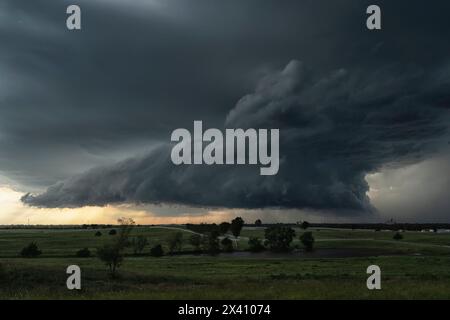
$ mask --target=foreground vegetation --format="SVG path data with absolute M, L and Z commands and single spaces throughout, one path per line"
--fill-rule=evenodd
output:
M 0 230 L 0 298 L 5 299 L 172 299 L 379 299 L 450 299 L 450 234 L 402 232 L 403 240 L 393 240 L 395 233 L 390 231 L 320 229 L 295 229 L 296 234 L 291 246 L 298 249 L 288 253 L 224 253 L 214 256 L 198 253 L 188 239 L 193 235 L 192 231 L 181 228 L 147 227 L 134 227 L 130 237 L 144 236 L 148 242 L 140 254 L 130 246 L 124 249 L 124 261 L 116 278 L 110 278 L 107 267 L 96 255 L 97 249 L 109 244 L 117 237 L 119 232 L 110 234 L 110 229 L 101 230 L 102 236 L 95 236 L 97 230 Z M 66 267 L 74 263 L 82 268 L 82 291 L 69 291 L 66 287 Z M 382 290 L 369 291 L 366 287 L 366 267 L 372 264 L 378 264 L 382 271 Z M 249 227 L 242 230 L 238 243 L 238 251 L 248 250 L 248 240 L 253 237 L 264 239 L 266 233 L 264 227 Z M 33 241 L 42 253 L 37 258 L 22 258 L 19 253 Z M 313 253 L 305 252 L 299 236 L 310 231 L 315 239 Z M 319 257 L 315 254 L 335 250 L 346 250 L 349 255 L 344 258 L 328 257 Z M 171 239 L 176 239 L 179 232 L 183 234 L 182 248 L 173 248 L 175 254 L 169 255 Z M 149 250 L 160 243 L 165 255 L 161 257 L 152 257 Z M 88 248 L 92 255 L 84 258 L 77 257 L 77 251 Z M 365 256 L 352 256 L 354 252 L 364 252 Z

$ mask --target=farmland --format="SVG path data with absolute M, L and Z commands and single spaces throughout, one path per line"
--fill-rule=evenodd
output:
M 193 233 L 182 226 L 168 227 L 145 227 L 133 228 L 132 236 L 143 235 L 150 241 L 142 254 L 135 255 L 130 247 L 126 249 L 125 258 L 117 277 L 113 279 L 108 275 L 106 267 L 95 255 L 96 249 L 114 239 L 115 235 L 109 235 L 109 229 L 101 229 L 102 236 L 94 236 L 97 230 L 71 229 L 19 229 L 0 230 L 0 299 L 7 299 L 450 299 L 450 235 L 409 231 L 403 233 L 404 238 L 399 241 L 393 240 L 393 231 L 354 230 L 348 229 L 310 229 L 315 237 L 315 250 L 311 253 L 302 252 L 298 236 L 304 231 L 296 227 L 296 239 L 292 244 L 295 250 L 289 253 L 278 254 L 269 252 L 253 253 L 246 251 L 249 237 L 264 238 L 264 227 L 244 227 L 234 253 L 221 253 L 215 256 L 196 253 L 187 240 Z M 154 257 L 149 255 L 149 248 L 159 243 L 167 253 L 167 239 L 176 232 L 182 232 L 184 240 L 181 251 L 176 254 Z M 66 267 L 74 264 L 80 266 L 82 271 L 82 290 L 69 291 L 66 287 Z M 366 286 L 366 268 L 373 264 L 379 265 L 382 271 L 382 290 L 368 290 Z M 43 254 L 35 258 L 21 258 L 19 252 L 31 242 L 36 242 Z M 95 256 L 84 258 L 77 257 L 76 252 L 83 248 L 89 248 Z

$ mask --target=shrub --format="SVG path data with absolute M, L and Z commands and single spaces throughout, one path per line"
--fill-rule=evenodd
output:
M 88 248 L 84 248 L 82 249 L 81 249 L 76 252 L 76 256 L 82 258 L 91 257 L 91 253 L 89 249 Z
M 397 240 L 401 240 L 403 239 L 403 235 L 398 232 L 396 232 L 393 237 L 393 239 L 399 241 Z
M 313 238 L 312 232 L 304 232 L 300 237 L 300 241 L 301 241 L 305 249 L 305 251 L 307 251 L 309 252 L 313 250 L 314 240 L 315 242 L 314 236 Z
M 305 230 L 309 228 L 310 227 L 310 223 L 306 221 L 303 221 L 301 224 L 301 228 Z
M 260 252 L 265 250 L 265 246 L 262 244 L 260 239 L 256 237 L 251 237 L 248 242 L 249 250 L 249 251 L 254 252 Z
M 254 224 L 256 225 L 254 226 L 261 226 L 262 224 L 262 223 L 261 219 L 257 219 Z
M 270 227 L 265 230 L 265 236 L 268 241 L 268 244 L 271 251 L 278 252 L 285 252 L 290 250 L 290 245 L 295 235 L 295 231 L 290 227 L 279 225 Z
M 37 257 L 38 256 L 42 254 L 42 251 L 40 251 L 36 243 L 35 242 L 31 242 L 30 244 L 22 249 L 20 254 L 21 254 L 22 257 L 31 258 Z
M 198 251 L 200 248 L 202 241 L 202 237 L 198 234 L 193 234 L 189 239 L 189 243 L 193 246 L 196 251 Z
M 224 237 L 221 242 L 222 248 L 224 252 L 232 252 L 234 248 L 233 249 L 233 244 L 232 239 L 231 241 L 228 237 Z
M 99 231 L 98 230 L 95 234 L 95 236 L 100 237 L 98 236 L 102 236 L 102 233 Z
M 108 234 L 111 235 L 116 235 L 117 233 L 118 232 L 114 229 L 111 229 Z
M 151 248 L 150 253 L 151 256 L 156 257 L 160 257 L 164 255 L 164 252 L 162 247 L 161 244 L 158 244 Z

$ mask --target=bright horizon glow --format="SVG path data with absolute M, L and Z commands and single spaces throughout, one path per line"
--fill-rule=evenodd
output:
M 77 208 L 50 208 L 35 208 L 26 206 L 19 200 L 24 194 L 15 190 L 8 186 L 0 186 L 0 225 L 36 225 L 40 224 L 47 225 L 105 224 L 115 224 L 119 218 L 123 217 L 132 218 L 138 224 L 174 224 L 220 222 L 228 219 L 231 212 L 223 211 L 211 211 L 201 215 L 183 214 L 176 216 L 157 216 L 146 208 L 142 208 L 128 205 L 110 206 L 100 207 L 96 206 Z

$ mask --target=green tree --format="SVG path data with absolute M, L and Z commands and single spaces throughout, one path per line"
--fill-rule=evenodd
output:
M 280 225 L 275 226 L 271 226 L 265 230 L 265 238 L 267 239 L 268 245 L 271 251 L 278 252 L 285 252 L 290 250 L 290 244 L 295 236 L 295 232 L 292 228 Z
M 238 218 L 233 219 L 231 223 L 231 227 L 230 228 L 232 233 L 236 238 L 239 237 L 244 224 L 244 220 L 240 217 L 236 217 Z
M 97 254 L 98 258 L 102 261 L 108 266 L 109 270 L 111 276 L 114 277 L 116 276 L 116 271 L 123 261 L 123 256 L 121 251 L 117 245 L 118 244 L 105 244 L 105 245 L 97 250 Z
M 305 230 L 309 228 L 310 227 L 310 223 L 306 221 L 303 221 L 301 224 L 301 228 Z
M 225 234 L 230 230 L 231 224 L 228 222 L 221 222 L 223 223 L 219 224 L 219 230 L 220 234 L 224 235 Z
M 254 226 L 261 226 L 262 224 L 262 223 L 261 219 L 257 219 L 254 224 L 256 225 Z
M 220 252 L 220 248 L 218 236 L 219 236 L 218 232 L 214 231 L 212 231 L 204 236 L 202 239 L 202 243 L 204 251 L 211 255 L 215 255 L 219 253 Z
M 307 251 L 309 252 L 313 250 L 313 247 L 315 240 L 312 234 L 312 232 L 304 232 L 300 237 L 300 241 L 301 241 L 305 249 L 305 251 Z
M 129 237 L 132 230 L 135 225 L 134 219 L 126 218 L 118 219 L 119 226 L 119 230 L 118 234 L 110 244 L 106 244 L 102 247 L 97 250 L 97 254 L 98 258 L 106 264 L 109 268 L 110 275 L 115 278 L 116 274 L 117 268 L 119 268 L 123 261 L 123 251 L 129 243 Z

